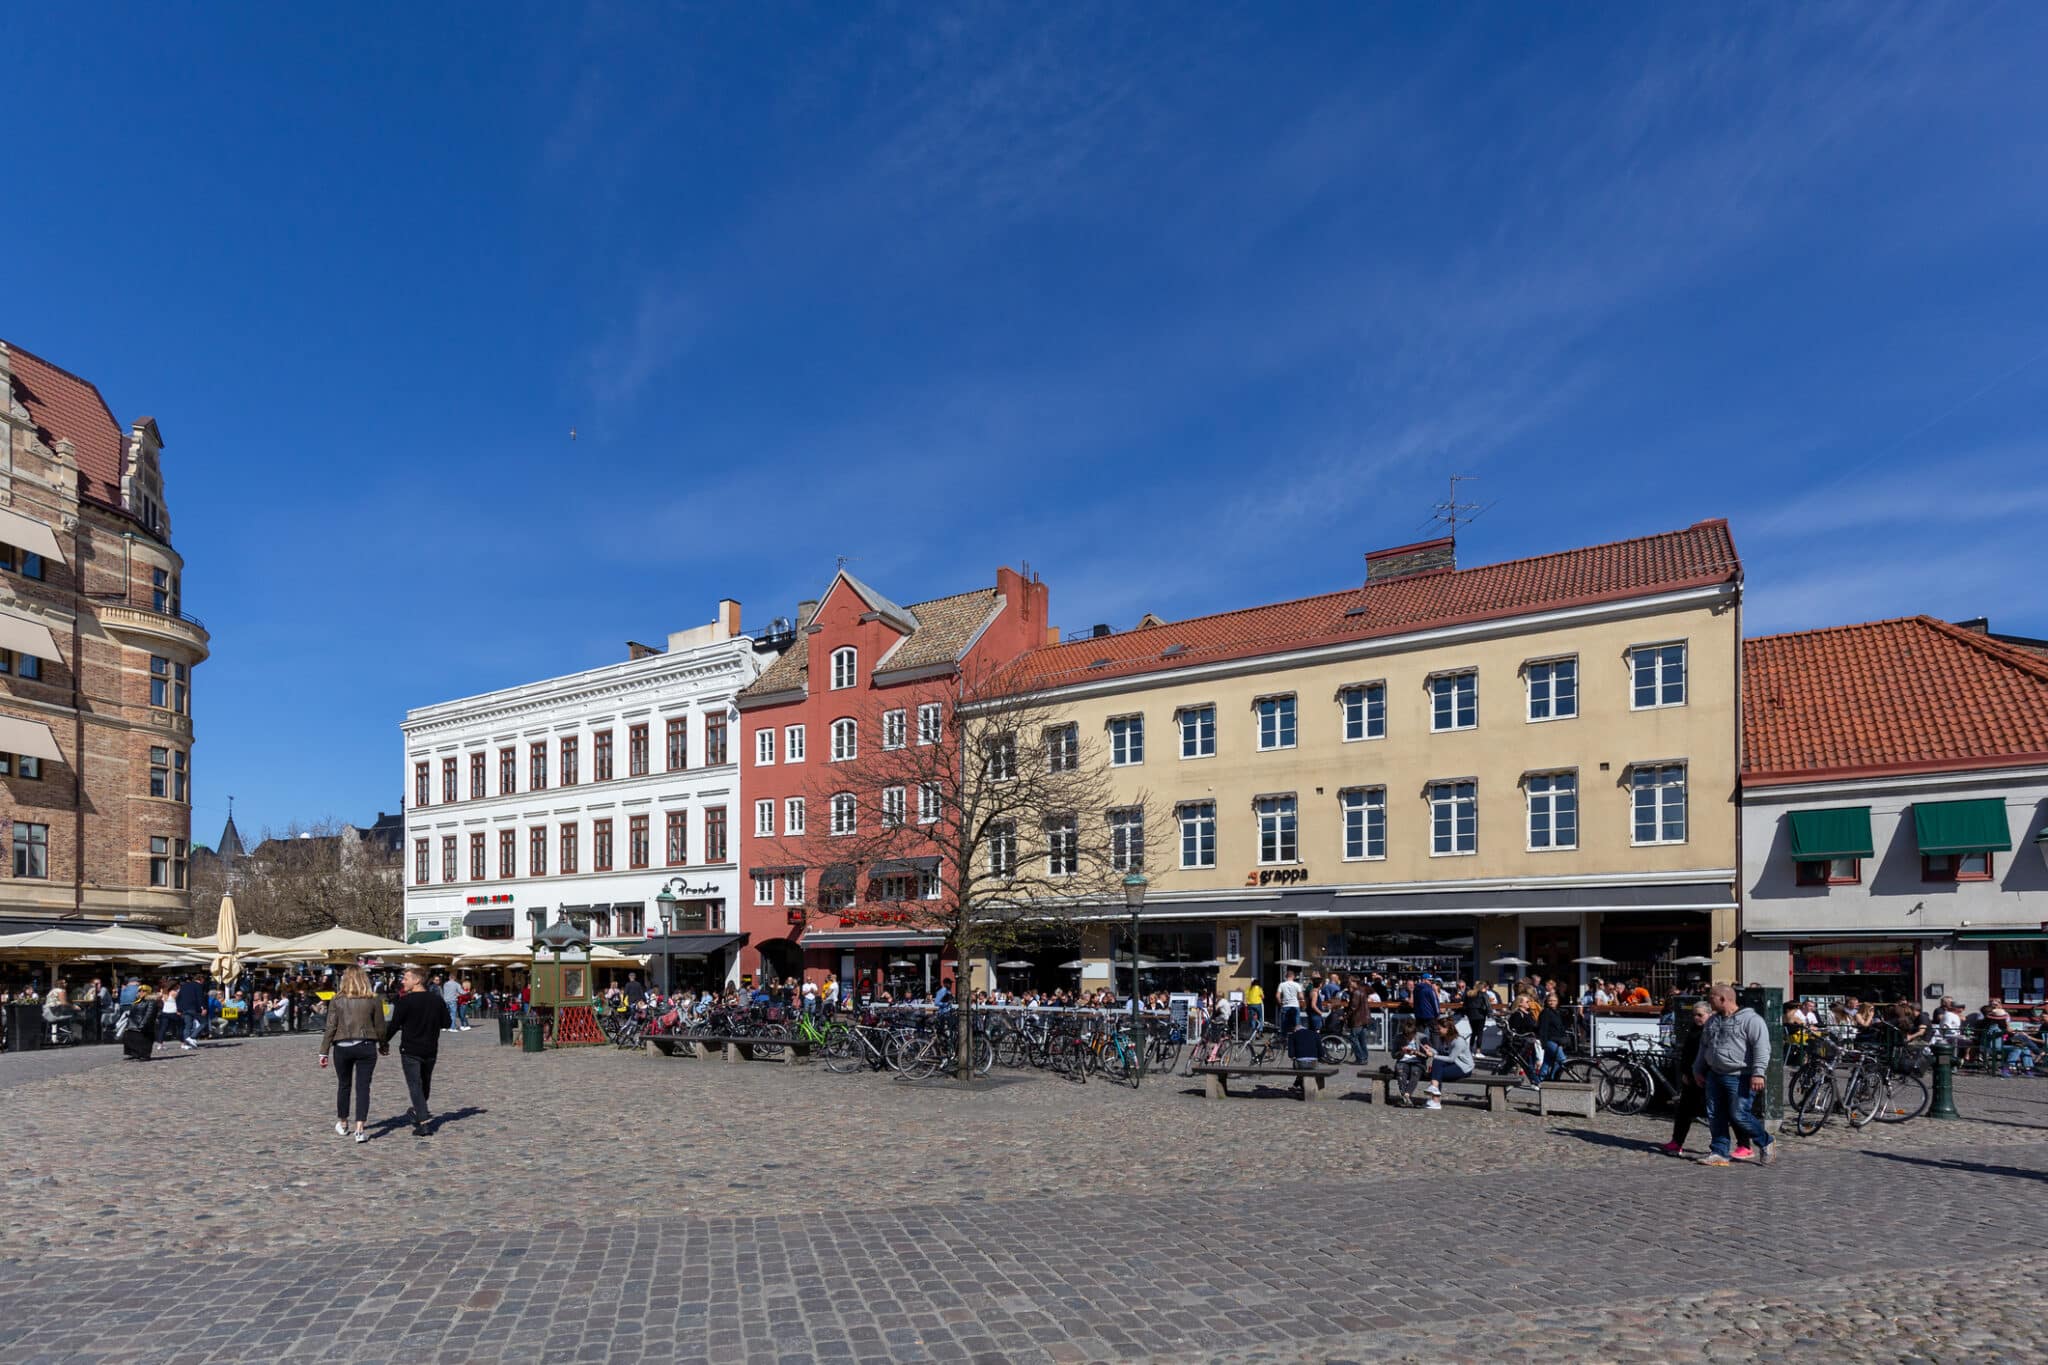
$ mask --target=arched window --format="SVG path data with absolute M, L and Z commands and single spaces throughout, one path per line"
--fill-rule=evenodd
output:
M 835 835 L 852 834 L 856 828 L 856 799 L 852 793 L 838 793 L 831 798 L 831 809 L 830 825 L 831 833 Z
M 831 761 L 845 761 L 857 757 L 857 723 L 852 718 L 842 718 L 834 721 L 831 727 Z
M 834 650 L 831 657 L 831 688 L 835 690 L 850 688 L 856 685 L 857 663 L 857 649 L 847 646 Z

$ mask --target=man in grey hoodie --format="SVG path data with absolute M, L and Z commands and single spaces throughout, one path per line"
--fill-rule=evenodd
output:
M 1709 1166 L 1729 1166 L 1731 1125 L 1755 1148 L 1758 1164 L 1770 1165 L 1779 1155 L 1754 1105 L 1766 1087 L 1770 1050 L 1768 1026 L 1753 1010 L 1740 1007 L 1733 986 L 1715 985 L 1708 994 L 1713 1013 L 1702 1030 L 1694 1077 L 1702 1087 L 1711 1136 L 1711 1151 L 1700 1163 Z

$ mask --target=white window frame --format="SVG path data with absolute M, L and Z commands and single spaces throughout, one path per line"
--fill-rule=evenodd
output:
M 805 761 L 806 753 L 806 727 L 802 724 L 795 724 L 784 727 L 784 746 L 785 762 L 796 763 Z
M 995 735 L 985 754 L 987 780 L 994 782 L 1012 781 L 1017 777 L 1015 736 L 1013 732 L 1003 732 Z
M 1347 788 L 1339 793 L 1340 813 L 1342 817 L 1342 859 L 1347 862 L 1384 861 L 1387 855 L 1387 792 L 1384 786 Z M 1378 853 L 1373 852 L 1373 816 L 1378 815 Z M 1353 853 L 1354 823 L 1356 827 L 1358 853 Z
M 1634 645 L 1627 651 L 1630 710 L 1639 711 L 1684 707 L 1688 702 L 1690 689 L 1689 668 L 1689 641 L 1681 639 Z M 1678 651 L 1678 700 L 1670 701 L 1663 699 L 1666 687 L 1664 652 L 1675 647 Z M 1651 678 L 1654 695 L 1652 702 L 1646 705 L 1637 701 L 1638 676 L 1646 657 L 1652 663 Z
M 830 741 L 829 761 L 836 763 L 858 759 L 859 746 L 857 721 L 849 717 L 834 719 L 829 729 Z
M 1215 757 L 1217 752 L 1217 708 L 1214 703 L 1180 707 L 1176 714 L 1180 738 L 1180 757 L 1184 762 Z M 1195 751 L 1190 753 L 1191 739 Z
M 943 880 L 940 868 L 919 869 L 916 875 L 916 893 L 919 900 L 934 901 L 943 899 Z
M 858 826 L 857 811 L 858 805 L 857 798 L 850 792 L 834 793 L 830 800 L 830 834 L 835 837 L 849 835 L 857 832 Z
M 1579 718 L 1579 679 L 1577 655 L 1562 655 L 1528 660 L 1522 665 L 1525 688 L 1525 722 L 1532 724 Z M 1537 715 L 1537 669 L 1554 670 L 1560 666 L 1569 666 L 1571 673 L 1571 710 L 1558 711 L 1556 678 L 1554 672 L 1545 680 L 1548 694 L 1544 702 L 1549 708 L 1549 714 Z
M 1260 866 L 1291 866 L 1300 863 L 1299 801 L 1295 794 L 1282 793 L 1258 797 L 1254 802 L 1258 833 L 1258 860 Z M 1273 857 L 1268 856 L 1268 820 L 1272 821 L 1271 836 Z
M 1255 699 L 1253 704 L 1257 734 L 1257 750 L 1261 752 L 1285 751 L 1298 747 L 1300 714 L 1297 694 L 1271 694 Z M 1272 743 L 1268 742 L 1268 704 L 1272 705 Z M 1290 733 L 1284 743 L 1280 741 L 1283 729 Z M 1283 713 L 1286 724 L 1282 725 Z
M 1143 714 L 1130 714 L 1109 718 L 1106 723 L 1110 745 L 1110 767 L 1143 766 L 1145 744 Z
M 1632 847 L 1677 846 L 1689 842 L 1690 827 L 1689 806 L 1689 763 L 1684 760 L 1665 760 L 1631 765 L 1629 774 L 1630 802 L 1630 841 Z M 1637 837 L 1637 817 L 1645 793 L 1656 793 L 1652 803 L 1658 837 L 1646 841 Z M 1681 833 L 1677 839 L 1664 837 L 1664 815 L 1670 802 L 1668 794 L 1675 790 Z M 1676 783 L 1666 780 L 1652 786 L 1638 787 L 1637 774 L 1653 772 L 1661 773 L 1674 769 L 1677 774 Z
M 755 766 L 772 766 L 776 763 L 777 733 L 773 727 L 763 727 L 755 731 L 756 743 Z
M 943 795 L 939 782 L 923 782 L 919 784 L 918 803 L 918 823 L 923 824 L 935 823 L 939 820 L 943 805 Z
M 1384 679 L 1346 685 L 1338 691 L 1342 739 L 1346 743 L 1358 743 L 1379 740 L 1386 738 L 1387 687 Z M 1374 724 L 1373 709 L 1376 700 L 1378 709 L 1377 729 Z M 1353 733 L 1354 709 L 1358 733 Z
M 1183 870 L 1205 870 L 1217 867 L 1217 824 L 1216 803 L 1212 801 L 1185 802 L 1176 809 L 1179 843 L 1178 847 L 1179 867 Z M 1193 862 L 1187 860 L 1191 824 L 1197 860 Z M 1207 861 L 1201 861 L 1204 827 L 1206 825 Z
M 754 804 L 755 816 L 755 827 L 754 832 L 756 837 L 773 837 L 774 833 L 775 802 L 772 798 L 756 799 Z
M 1075 722 L 1046 727 L 1044 733 L 1048 773 L 1072 772 L 1078 770 L 1078 726 Z
M 1469 668 L 1435 674 L 1429 678 L 1432 733 L 1448 733 L 1473 730 L 1478 727 L 1479 708 L 1477 690 L 1478 669 Z M 1458 683 L 1469 679 L 1471 698 L 1471 721 L 1467 724 L 1458 724 L 1459 706 Z M 1447 711 L 1450 724 L 1439 724 L 1440 718 Z M 1441 704 L 1448 698 L 1448 708 Z M 1440 694 L 1439 688 L 1448 688 Z
M 1578 799 L 1577 770 L 1561 770 L 1525 773 L 1523 785 L 1525 800 L 1525 850 L 1532 853 L 1575 851 L 1578 847 L 1577 836 L 1581 814 Z M 1568 843 L 1557 842 L 1557 798 L 1562 795 L 1569 796 L 1572 816 L 1572 840 Z M 1552 842 L 1542 844 L 1537 843 L 1539 827 L 1539 802 L 1543 812 L 1542 819 Z M 1562 790 L 1554 787 L 1539 791 L 1537 783 L 1553 783 L 1561 779 L 1568 781 L 1569 787 Z
M 785 834 L 790 836 L 803 835 L 806 831 L 806 821 L 805 798 L 799 796 L 786 798 L 784 812 L 784 824 Z
M 1047 817 L 1044 828 L 1046 839 L 1046 876 L 1051 877 L 1069 877 L 1077 874 L 1079 869 L 1078 818 L 1071 815 Z
M 907 738 L 907 711 L 899 708 L 883 712 L 882 718 L 882 747 L 886 750 L 897 750 L 905 747 Z
M 1008 821 L 992 822 L 987 828 L 987 845 L 990 875 L 1009 880 L 1015 878 L 1017 863 L 1017 842 L 1014 822 Z
M 783 874 L 784 885 L 783 890 L 785 904 L 791 906 L 802 906 L 805 902 L 805 874 L 800 871 Z
M 1106 814 L 1111 854 L 1111 864 L 1114 870 L 1125 872 L 1143 872 L 1147 855 L 1143 806 L 1111 808 Z M 1135 845 L 1135 859 L 1130 855 Z
M 858 650 L 852 646 L 841 646 L 834 649 L 830 656 L 830 690 L 845 690 L 856 686 L 858 681 Z
M 753 903 L 758 906 L 771 906 L 775 904 L 775 875 L 767 873 L 755 873 L 752 877 L 754 898 Z
M 1470 779 L 1453 779 L 1430 782 L 1427 789 L 1427 799 L 1430 809 L 1430 857 L 1457 857 L 1476 856 L 1478 815 L 1477 782 Z M 1471 847 L 1458 849 L 1457 817 L 1459 806 L 1468 802 L 1471 809 Z M 1440 808 L 1448 815 L 1450 847 L 1439 849 L 1437 839 L 1437 828 Z M 1460 794 L 1462 788 L 1470 788 L 1469 798 Z
M 905 786 L 891 785 L 883 788 L 881 792 L 881 826 L 886 829 L 900 828 L 906 823 L 907 809 L 907 792 Z
M 940 703 L 930 702 L 919 704 L 917 715 L 917 744 L 921 746 L 939 743 L 942 736 L 942 707 Z

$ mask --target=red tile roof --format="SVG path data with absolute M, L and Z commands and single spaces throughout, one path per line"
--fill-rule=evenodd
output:
M 2048 659 L 1926 616 L 1920 616 L 1749 639 L 1744 646 L 1744 783 L 1762 785 L 1849 775 L 1998 767 L 2048 761 Z
M 1317 596 L 1044 647 L 1025 653 L 1014 666 L 1020 688 L 1051 688 L 1111 678 L 1151 674 L 1219 662 L 1732 582 L 1740 577 L 1740 563 L 1726 520 L 1713 518 L 1683 530 L 1469 569 L 1428 571 Z
M 38 439 L 52 448 L 59 439 L 68 438 L 73 442 L 81 475 L 81 490 L 88 496 L 118 506 L 125 449 L 124 433 L 95 385 L 12 343 L 7 342 L 15 397 L 24 405 L 38 429 Z

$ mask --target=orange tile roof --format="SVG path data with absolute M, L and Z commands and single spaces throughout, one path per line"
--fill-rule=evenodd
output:
M 38 429 L 38 439 L 52 448 L 59 439 L 68 438 L 73 442 L 81 475 L 81 491 L 93 498 L 119 506 L 121 474 L 125 455 L 125 435 L 96 386 L 11 342 L 7 342 L 15 397 L 23 404 Z
M 1932 618 L 1919 616 L 1749 639 L 1744 644 L 1744 783 L 1763 785 L 1862 773 L 1962 770 L 2048 761 L 2048 659 Z
M 1026 652 L 1013 666 L 1020 688 L 1051 688 L 1110 678 L 1137 676 L 1208 664 L 1731 582 L 1740 578 L 1740 563 L 1726 520 L 1713 518 L 1682 530 L 1462 570 L 1433 570 L 1322 595 L 1052 645 Z

